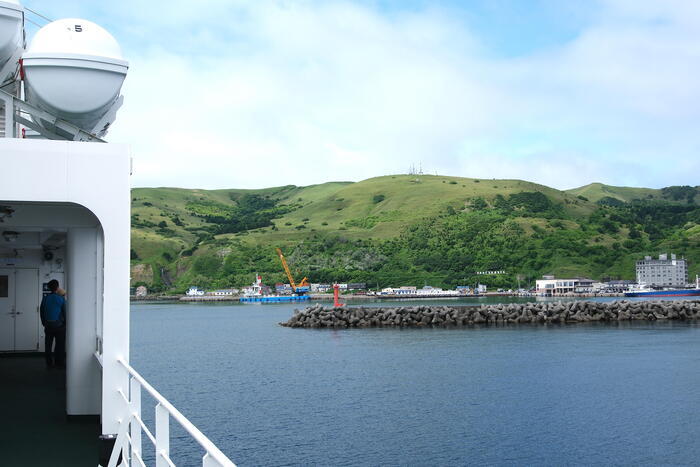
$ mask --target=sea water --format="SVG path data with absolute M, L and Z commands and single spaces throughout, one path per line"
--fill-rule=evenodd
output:
M 132 306 L 131 363 L 238 465 L 692 465 L 700 458 L 700 325 L 683 322 L 638 322 L 618 324 L 530 325 L 452 329 L 288 329 L 277 324 L 288 319 L 299 304 L 136 304 Z M 171 448 L 178 465 L 200 465 L 203 451 L 171 422 Z M 152 408 L 144 399 L 144 417 L 152 424 Z

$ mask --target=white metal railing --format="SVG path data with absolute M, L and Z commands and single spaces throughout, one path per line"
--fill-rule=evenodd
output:
M 129 394 L 125 394 L 123 390 L 118 390 L 128 408 L 129 418 L 121 421 L 119 430 L 109 462 L 107 467 L 115 467 L 119 465 L 137 465 L 144 467 L 142 444 L 142 433 L 154 446 L 156 467 L 176 466 L 170 458 L 170 418 L 172 417 L 205 451 L 202 461 L 202 467 L 235 467 L 234 463 L 230 460 L 198 429 L 180 412 L 146 381 L 141 375 L 122 359 L 117 360 L 129 372 Z M 155 400 L 155 433 L 151 432 L 141 418 L 141 392 L 144 388 Z

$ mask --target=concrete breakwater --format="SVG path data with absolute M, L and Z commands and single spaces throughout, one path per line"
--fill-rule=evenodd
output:
M 297 309 L 289 320 L 280 324 L 285 327 L 304 328 L 357 328 L 380 327 L 456 327 L 473 325 L 519 323 L 530 323 L 534 324 L 630 321 L 637 320 L 653 321 L 658 320 L 700 320 L 700 300 L 648 301 L 633 301 L 621 300 L 608 303 L 584 301 L 484 305 L 476 306 L 438 306 L 374 307 L 341 307 L 337 308 L 315 305 L 302 310 Z

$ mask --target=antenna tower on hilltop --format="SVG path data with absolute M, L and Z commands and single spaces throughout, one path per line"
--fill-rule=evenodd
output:
M 422 169 L 422 163 L 419 163 L 419 165 L 417 169 L 414 163 L 410 165 L 408 174 L 411 175 L 423 175 L 424 173 Z

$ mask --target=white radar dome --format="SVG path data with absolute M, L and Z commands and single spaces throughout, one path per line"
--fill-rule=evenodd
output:
M 114 121 L 117 108 L 121 104 L 120 91 L 128 69 L 128 63 L 123 59 L 119 44 L 105 29 L 87 20 L 70 18 L 55 21 L 41 28 L 34 37 L 26 53 L 22 57 L 25 84 L 25 97 L 28 102 L 83 129 L 101 136 L 105 134 L 110 124 Z M 53 131 L 45 121 L 36 120 L 47 129 Z
M 23 13 L 23 8 L 17 0 L 0 0 L 0 86 L 7 80 L 13 77 L 16 70 L 16 65 L 22 53 L 24 44 Z

